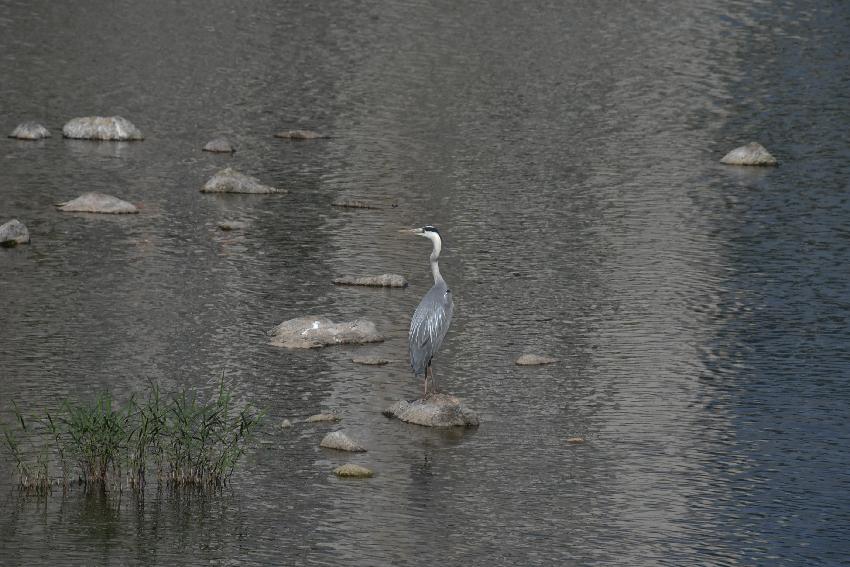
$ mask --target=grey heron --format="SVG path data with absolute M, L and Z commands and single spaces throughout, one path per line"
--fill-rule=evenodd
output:
M 411 320 L 408 339 L 411 366 L 416 377 L 424 374 L 424 397 L 429 395 L 429 376 L 433 383 L 432 391 L 437 391 L 437 383 L 431 367 L 432 359 L 441 345 L 451 323 L 453 311 L 453 301 L 451 292 L 439 271 L 438 260 L 442 246 L 442 241 L 438 228 L 428 225 L 422 228 L 408 229 L 402 231 L 425 237 L 432 241 L 433 249 L 429 259 L 434 280 L 434 284 L 421 300 L 414 313 Z

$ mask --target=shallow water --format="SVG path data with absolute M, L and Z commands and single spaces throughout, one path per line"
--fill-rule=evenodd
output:
M 0 129 L 35 118 L 54 134 L 43 142 L 0 141 L 0 222 L 16 216 L 31 229 L 32 244 L 0 251 L 0 416 L 8 420 L 12 400 L 34 411 L 109 389 L 123 399 L 152 379 L 164 387 L 213 389 L 222 372 L 240 394 L 269 410 L 268 426 L 224 495 L 176 495 L 149 490 L 144 498 L 22 497 L 0 464 L 0 564 L 256 564 L 355 565 L 450 564 L 756 565 L 838 564 L 850 556 L 850 353 L 849 229 L 850 5 L 839 2 L 724 2 L 589 2 L 346 2 L 327 4 L 184 2 L 178 7 L 126 2 L 88 3 L 84 9 L 46 1 L 0 3 Z M 403 361 L 375 368 L 350 363 L 355 354 L 405 359 L 408 317 L 430 284 L 426 240 L 400 238 L 397 228 L 437 224 L 447 240 L 440 266 L 455 295 L 455 320 L 435 364 L 443 388 L 465 399 L 483 418 L 478 430 L 433 431 L 384 419 L 381 409 L 420 390 Z M 382 345 L 289 351 L 268 346 L 266 331 L 283 320 L 307 314 L 373 319 L 388 340 Z M 73 116 L 120 113 L 147 135 L 141 144 L 61 140 L 61 125 Z M 275 423 L 336 409 L 346 430 L 370 449 L 362 455 L 340 455 L 317 447 L 329 424 L 275 429 Z M 116 217 L 57 213 L 53 204 L 93 189 L 142 204 L 141 215 Z M 226 164 L 290 191 L 287 195 L 207 195 L 197 189 Z M 759 140 L 782 162 L 779 168 L 753 170 L 719 165 L 723 153 L 750 140 Z M 412 282 L 405 291 L 334 287 L 333 276 L 401 272 Z M 369 481 L 338 481 L 332 467 L 352 460 L 377 472 Z M 274 131 L 313 128 L 334 138 L 300 143 L 274 139 Z M 202 153 L 203 144 L 220 134 L 230 137 L 239 149 L 233 156 Z M 332 208 L 336 197 L 370 199 L 387 205 L 379 211 Z M 557 356 L 552 367 L 518 367 L 512 362 L 524 351 Z M 229 219 L 249 221 L 246 231 L 221 232 L 216 223 Z

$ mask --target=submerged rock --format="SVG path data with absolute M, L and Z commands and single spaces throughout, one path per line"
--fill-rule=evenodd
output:
M 351 361 L 358 364 L 369 365 L 375 365 L 377 366 L 389 364 L 389 360 L 377 357 L 354 357 Z
M 218 223 L 218 228 L 224 231 L 241 230 L 246 229 L 249 223 L 242 221 L 226 220 Z
M 365 286 L 380 287 L 397 287 L 401 288 L 405 287 L 409 284 L 403 276 L 396 274 L 382 274 L 380 275 L 355 277 L 351 276 L 344 276 L 334 279 L 333 283 L 337 285 Z
M 720 161 L 725 164 L 736 165 L 767 166 L 773 166 L 778 165 L 778 161 L 760 144 L 756 142 L 752 142 L 748 144 L 734 149 L 725 155 Z
M 33 122 L 25 122 L 16 127 L 9 136 L 10 138 L 14 138 L 22 140 L 38 140 L 52 136 L 51 135 L 48 129 L 39 123 Z
M 354 441 L 343 432 L 341 431 L 335 431 L 327 434 L 320 443 L 320 447 L 344 451 L 355 452 L 366 452 L 367 450 L 360 444 Z
M 515 363 L 518 365 L 540 365 L 551 364 L 559 361 L 558 359 L 546 356 L 534 354 L 524 354 L 516 359 Z
M 17 219 L 13 219 L 1 225 L 0 226 L 0 245 L 7 247 L 15 246 L 18 244 L 30 243 L 30 236 L 27 227 Z
M 339 477 L 354 478 L 369 478 L 374 475 L 373 471 L 365 467 L 354 464 L 348 463 L 334 469 L 334 474 Z
M 201 192 L 228 193 L 267 194 L 274 193 L 286 193 L 286 189 L 279 189 L 261 184 L 256 178 L 240 173 L 228 167 L 216 173 L 213 177 L 209 179 L 201 189 Z
M 330 422 L 337 422 L 341 420 L 341 418 L 335 414 L 331 413 L 325 412 L 313 415 L 305 419 L 305 423 Z
M 95 192 L 88 192 L 70 201 L 56 204 L 60 211 L 69 212 L 104 213 L 109 214 L 135 214 L 139 212 L 136 206 L 113 196 Z
M 337 344 L 361 344 L 377 342 L 381 342 L 385 339 L 378 333 L 373 322 L 366 320 L 356 320 L 348 322 L 335 323 L 325 317 L 300 317 L 283 322 L 270 332 L 272 345 L 290 348 L 315 348 Z
M 320 139 L 329 138 L 330 136 L 325 135 L 309 130 L 289 130 L 276 133 L 273 137 L 295 140 L 301 140 Z
M 210 141 L 203 147 L 203 151 L 219 153 L 232 153 L 236 151 L 232 144 L 228 140 L 224 138 L 217 138 Z
M 478 415 L 464 404 L 460 399 L 450 395 L 437 393 L 429 395 L 425 398 L 409 402 L 403 400 L 395 403 L 383 412 L 386 417 L 399 419 L 405 422 L 426 426 L 437 427 L 463 426 L 467 427 L 480 425 Z
M 105 117 L 97 116 L 75 118 L 66 123 L 63 128 L 63 136 L 67 138 L 109 141 L 139 141 L 144 139 L 142 133 L 128 120 L 120 116 Z
M 332 202 L 332 206 L 347 208 L 374 209 L 382 209 L 383 207 L 378 204 L 361 200 L 338 198 Z
M 570 437 L 565 440 L 569 444 L 582 444 L 585 442 L 585 438 L 578 436 L 573 436 L 575 437 Z
M 290 420 L 288 419 L 283 419 L 281 423 L 279 425 L 280 428 L 284 429 L 291 428 L 292 424 Z

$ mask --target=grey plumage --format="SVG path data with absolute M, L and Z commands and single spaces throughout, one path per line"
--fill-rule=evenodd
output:
M 438 260 L 441 249 L 442 241 L 438 230 L 430 225 L 419 229 L 414 229 L 410 232 L 429 238 L 433 244 L 433 250 L 430 259 L 434 284 L 422 299 L 416 309 L 411 320 L 409 332 L 409 351 L 411 364 L 415 377 L 425 374 L 425 394 L 428 395 L 428 381 L 429 375 L 433 378 L 431 366 L 432 359 L 440 347 L 450 326 L 453 313 L 453 303 L 451 291 L 439 271 Z

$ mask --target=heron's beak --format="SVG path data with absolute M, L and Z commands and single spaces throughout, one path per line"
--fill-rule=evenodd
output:
M 405 234 L 421 234 L 424 232 L 422 228 L 405 228 L 407 229 L 403 229 L 399 230 L 400 233 Z

